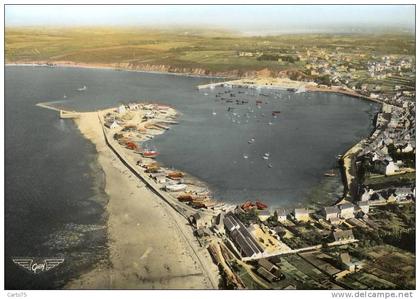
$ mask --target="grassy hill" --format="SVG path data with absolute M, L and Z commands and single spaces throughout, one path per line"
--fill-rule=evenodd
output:
M 128 68 L 140 68 L 146 65 L 161 66 L 176 68 L 202 69 L 210 73 L 235 71 L 239 73 L 261 70 L 266 68 L 276 72 L 287 70 L 304 70 L 305 61 L 293 61 L 276 59 L 276 57 L 294 56 L 309 49 L 318 48 L 345 53 L 351 56 L 361 52 L 371 55 L 415 55 L 415 41 L 413 36 L 397 34 L 366 35 L 308 34 L 259 37 L 241 36 L 232 32 L 201 30 L 190 31 L 178 29 L 124 28 L 84 27 L 86 28 L 6 28 L 5 41 L 6 62 L 32 62 L 36 61 L 53 62 L 66 61 L 87 64 L 115 65 L 119 64 Z M 252 56 L 241 55 L 241 52 L 254 54 Z M 263 59 L 257 57 L 264 53 Z

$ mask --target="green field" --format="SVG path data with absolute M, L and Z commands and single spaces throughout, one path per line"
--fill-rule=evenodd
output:
M 364 63 L 373 55 L 415 55 L 415 38 L 410 35 L 392 34 L 350 35 L 304 34 L 258 37 L 244 36 L 225 31 L 167 29 L 135 28 L 50 28 L 6 28 L 5 37 L 5 48 L 6 62 L 32 62 L 36 61 L 49 62 L 67 61 L 79 63 L 116 65 L 120 64 L 124 67 L 133 68 L 149 65 L 162 65 L 178 68 L 201 69 L 210 73 L 221 72 L 236 72 L 240 75 L 248 71 L 254 71 L 266 68 L 274 72 L 279 72 L 287 70 L 304 71 L 305 60 L 292 62 L 272 60 L 260 60 L 255 56 L 239 56 L 239 52 L 263 53 L 269 55 L 295 55 L 299 53 L 305 53 L 309 49 L 316 50 L 321 48 L 327 51 L 337 51 L 348 56 L 352 64 Z M 360 59 L 359 53 L 365 55 Z M 358 56 L 359 60 L 350 58 Z

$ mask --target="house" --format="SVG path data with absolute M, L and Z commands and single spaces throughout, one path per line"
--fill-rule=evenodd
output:
M 385 169 L 385 175 L 390 175 L 394 174 L 399 171 L 399 167 L 392 161 L 389 161 Z
M 402 200 L 406 200 L 408 196 L 413 195 L 411 188 L 398 188 L 395 190 L 395 194 L 396 200 L 400 201 Z
M 120 105 L 117 110 L 119 114 L 122 114 L 126 112 L 126 108 L 125 105 Z
M 354 240 L 354 236 L 353 233 L 351 229 L 347 230 L 342 230 L 333 232 L 334 240 L 338 242 L 339 241 L 347 241 Z
M 140 105 L 136 103 L 129 103 L 128 106 L 129 110 L 135 110 L 139 109 Z
M 226 228 L 229 233 L 229 235 L 232 240 L 237 247 L 238 251 L 243 257 L 247 257 L 256 258 L 261 257 L 264 252 L 264 250 L 261 246 L 255 239 L 240 220 L 231 212 L 230 212 L 225 215 L 224 219 L 224 223 Z
M 309 211 L 308 209 L 307 209 L 298 208 L 294 210 L 294 215 L 296 220 L 299 221 L 306 222 L 310 220 Z
M 263 277 L 263 278 L 269 282 L 274 282 L 278 280 L 279 280 L 277 276 L 273 275 L 272 273 L 268 271 L 264 268 L 263 267 L 259 267 L 257 271 L 259 275 Z
M 112 122 L 107 122 L 106 121 L 105 126 L 110 129 L 114 129 L 120 127 L 116 121 L 115 120 Z
M 239 220 L 237 221 L 236 217 L 231 217 L 227 216 L 229 217 L 224 217 L 223 222 L 227 231 L 230 232 L 231 232 L 240 228 L 240 226 L 238 222 Z
M 271 214 L 269 210 L 263 210 L 258 212 L 258 216 L 259 220 L 263 222 L 267 220 L 271 217 Z
M 369 201 L 367 200 L 363 200 L 365 201 L 359 201 L 357 204 L 360 209 L 364 214 L 368 214 L 369 212 Z
M 333 206 L 329 207 L 324 207 L 324 208 L 323 212 L 326 220 L 329 220 L 333 218 L 338 218 L 339 213 L 340 211 L 338 207 L 336 206 Z
M 361 265 L 360 262 L 358 262 L 352 261 L 352 259 L 348 252 L 344 252 L 339 255 L 339 260 L 341 265 L 346 271 L 353 272 L 357 270 L 360 266 Z
M 412 143 L 408 143 L 401 151 L 404 153 L 408 153 L 413 151 L 414 149 L 412 145 L 410 144 Z
M 191 222 L 197 229 L 206 228 L 210 227 L 212 224 L 212 220 L 213 216 L 211 215 L 198 212 L 191 216 L 190 215 L 190 220 Z
M 338 205 L 340 212 L 339 216 L 344 219 L 354 218 L 354 205 L 350 203 L 345 203 L 343 204 Z
M 277 217 L 277 221 L 279 222 L 283 222 L 287 221 L 287 216 L 288 214 L 286 210 L 282 209 L 278 209 L 277 211 L 276 209 Z
M 258 260 L 258 265 L 262 267 L 271 273 L 275 273 L 278 269 L 279 270 L 278 266 L 277 266 L 269 261 L 268 259 L 263 258 Z
M 225 233 L 224 224 L 224 218 L 225 214 L 226 213 L 222 212 L 221 213 L 217 215 L 214 219 L 213 227 L 219 232 L 221 233 Z
M 370 196 L 374 193 L 372 189 L 365 189 L 365 191 L 362 195 L 361 197 L 361 201 L 367 201 L 372 197 Z
M 202 238 L 203 237 L 207 237 L 212 235 L 211 230 L 208 228 L 199 228 L 201 229 L 196 229 L 196 231 L 195 231 L 198 237 Z

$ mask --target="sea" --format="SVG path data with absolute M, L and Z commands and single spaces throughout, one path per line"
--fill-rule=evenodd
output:
M 177 125 L 173 125 L 165 134 L 158 136 L 146 145 L 159 150 L 158 162 L 175 169 L 186 172 L 207 184 L 216 199 L 236 204 L 249 200 L 259 200 L 273 207 L 293 207 L 305 205 L 312 191 L 325 180 L 324 174 L 337 167 L 337 156 L 373 131 L 373 119 L 379 108 L 376 104 L 356 98 L 339 94 L 307 92 L 297 93 L 286 90 L 231 88 L 197 89 L 198 85 L 221 81 L 221 79 L 168 74 L 68 67 L 6 66 L 5 74 L 5 289 L 56 289 L 64 287 L 68 281 L 93 268 L 97 263 L 107 263 L 106 205 L 109 199 L 104 191 L 105 178 L 96 156 L 94 145 L 83 137 L 72 120 L 60 120 L 57 112 L 36 106 L 39 102 L 47 102 L 54 107 L 82 111 L 93 111 L 131 102 L 146 102 L 170 105 L 179 112 Z M 52 270 L 35 274 L 12 261 L 19 259 L 61 258 L 65 261 Z

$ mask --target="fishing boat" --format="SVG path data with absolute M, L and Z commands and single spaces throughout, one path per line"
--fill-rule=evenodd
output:
M 178 172 L 174 171 L 175 172 L 171 172 L 167 174 L 168 177 L 175 180 L 178 180 L 184 177 L 184 174 L 182 172 Z
M 142 156 L 146 158 L 154 158 L 158 156 L 159 154 L 160 153 L 155 150 L 145 150 L 142 152 Z
M 183 184 L 175 184 L 171 185 L 166 185 L 165 187 L 166 191 L 173 192 L 177 192 L 185 190 L 187 187 L 187 185 Z
M 250 201 L 246 201 L 245 203 L 241 205 L 241 208 L 245 210 L 249 210 L 254 208 L 256 206 Z
M 85 85 L 82 87 L 77 89 L 77 91 L 83 91 L 87 90 L 87 86 Z
M 255 201 L 257 202 L 255 203 L 257 207 L 259 210 L 263 210 L 268 208 L 268 204 L 267 206 L 266 204 L 259 201 Z

